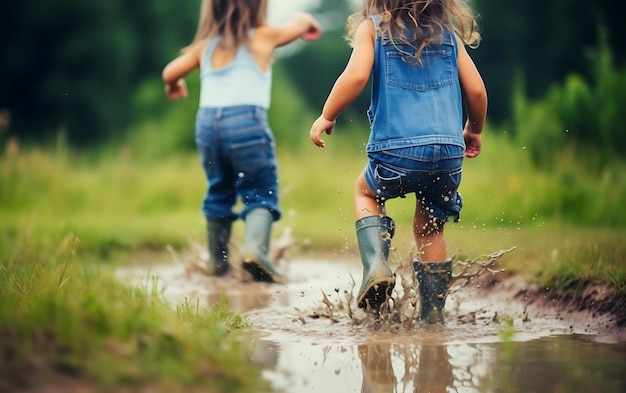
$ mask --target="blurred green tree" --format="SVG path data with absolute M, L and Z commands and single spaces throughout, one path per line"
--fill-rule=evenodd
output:
M 536 2 L 524 0 L 474 0 L 475 7 L 480 15 L 479 23 L 483 39 L 478 49 L 470 51 L 485 80 L 490 97 L 489 119 L 501 122 L 510 119 L 511 102 L 514 88 L 512 81 L 518 76 L 524 79 L 526 92 L 530 98 L 542 97 L 553 85 L 562 83 L 569 73 L 575 72 L 590 77 L 589 55 L 593 55 L 600 38 L 598 34 L 600 27 L 606 29 L 609 47 L 614 54 L 617 66 L 623 66 L 626 59 L 626 25 L 621 21 L 626 11 L 626 4 L 609 0 L 584 1 L 578 0 L 554 0 L 547 2 Z
M 147 2 L 129 2 L 118 0 L 88 3 L 76 0 L 41 1 L 3 0 L 0 6 L 0 50 L 4 57 L 0 65 L 0 109 L 8 110 L 11 116 L 8 132 L 21 138 L 39 141 L 63 133 L 72 144 L 81 145 L 121 135 L 133 118 L 131 102 L 134 91 L 148 75 L 159 74 L 164 63 L 173 56 L 182 44 L 190 41 L 195 30 L 199 1 L 183 2 L 169 2 L 162 0 Z

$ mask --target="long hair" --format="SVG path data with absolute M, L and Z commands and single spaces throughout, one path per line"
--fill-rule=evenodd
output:
M 381 15 L 381 22 L 379 28 L 379 35 L 389 38 L 393 42 L 398 42 L 409 45 L 415 49 L 415 56 L 418 60 L 422 51 L 427 46 L 440 40 L 446 26 L 451 29 L 460 37 L 463 42 L 471 47 L 477 47 L 481 38 L 473 9 L 469 5 L 469 0 L 364 0 L 360 10 L 349 17 L 347 27 L 348 33 L 346 38 L 351 45 L 357 27 L 364 20 L 373 15 Z M 411 25 L 413 29 L 408 30 Z M 409 31 L 413 32 L 410 36 Z
M 267 0 L 202 0 L 200 14 L 197 31 L 191 44 L 182 50 L 183 51 L 200 41 L 214 37 L 220 37 L 220 45 L 225 48 L 236 48 L 249 42 L 249 34 L 251 29 L 261 26 L 265 23 L 267 15 Z

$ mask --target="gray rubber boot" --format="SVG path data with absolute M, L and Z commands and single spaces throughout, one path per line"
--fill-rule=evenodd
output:
M 228 220 L 219 220 L 209 219 L 207 222 L 207 235 L 208 243 L 209 259 L 207 266 L 209 274 L 219 276 L 226 274 L 230 268 L 228 261 L 228 244 L 230 240 L 232 227 L 232 221 Z
M 271 227 L 274 220 L 272 213 L 268 209 L 262 208 L 256 208 L 249 212 L 245 218 L 245 241 L 242 250 L 243 268 L 250 273 L 255 281 L 276 282 L 282 282 L 282 277 L 269 260 L 268 255 L 271 231 Z
M 363 218 L 355 222 L 359 250 L 363 266 L 363 274 L 362 283 L 357 298 L 358 307 L 365 309 L 369 306 L 371 309 L 378 309 L 387 299 L 390 295 L 395 285 L 395 277 L 388 264 L 388 258 L 391 240 L 394 234 L 395 225 L 393 221 L 390 217 L 377 215 Z
M 452 276 L 452 261 L 449 260 L 442 263 L 430 263 L 414 262 L 414 266 L 419 284 L 419 289 L 421 301 L 421 314 L 420 319 L 428 323 L 439 323 L 444 324 L 443 310 L 445 305 L 445 301 L 447 296 L 448 286 Z

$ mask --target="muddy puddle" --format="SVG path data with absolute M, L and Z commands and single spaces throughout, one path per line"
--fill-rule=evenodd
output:
M 505 287 L 485 290 L 480 278 L 466 279 L 460 274 L 446 304 L 446 325 L 423 325 L 415 320 L 415 286 L 410 269 L 401 266 L 396 270 L 397 284 L 386 317 L 377 318 L 357 308 L 354 299 L 362 275 L 358 261 L 294 259 L 279 265 L 287 279 L 285 284 L 250 283 L 240 270 L 220 279 L 206 276 L 192 263 L 177 260 L 171 263 L 119 270 L 120 277 L 140 285 L 157 285 L 162 294 L 174 305 L 186 300 L 208 305 L 218 303 L 221 296 L 225 296 L 233 310 L 246 315 L 255 332 L 253 359 L 261 365 L 275 392 L 602 392 L 626 392 L 626 335 L 605 316 L 592 316 L 584 312 L 555 310 L 512 295 L 521 283 L 509 282 Z

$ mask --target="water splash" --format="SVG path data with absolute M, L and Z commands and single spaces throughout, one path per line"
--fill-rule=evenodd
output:
M 370 310 L 364 311 L 356 308 L 353 292 L 356 285 L 355 279 L 351 276 L 350 288 L 342 291 L 338 288 L 334 289 L 337 295 L 341 294 L 344 296 L 334 296 L 334 301 L 329 300 L 328 294 L 321 288 L 322 300 L 306 317 L 314 319 L 325 318 L 335 323 L 339 322 L 341 318 L 347 316 L 353 325 L 361 325 L 373 328 L 375 330 L 384 330 L 394 332 L 413 330 L 419 322 L 420 303 L 419 299 L 418 282 L 411 262 L 406 262 L 399 265 L 395 270 L 396 286 L 392 294 L 378 310 Z M 453 265 L 453 274 L 448 291 L 448 295 L 452 294 L 473 283 L 475 278 L 488 274 L 494 275 L 504 271 L 504 269 L 496 269 L 495 266 L 502 256 L 514 250 L 512 248 L 507 250 L 501 250 L 473 260 L 456 260 Z M 457 319 L 470 321 L 475 319 L 475 315 L 466 317 L 457 314 Z M 303 315 L 299 316 L 304 319 Z

